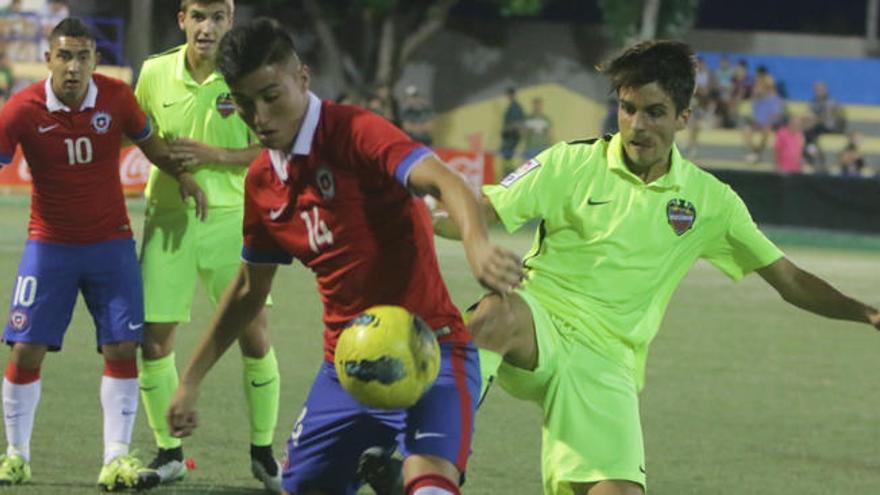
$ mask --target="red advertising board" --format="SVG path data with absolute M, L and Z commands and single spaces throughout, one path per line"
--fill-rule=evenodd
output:
M 445 149 L 437 149 L 435 153 L 452 168 L 462 174 L 475 189 L 485 183 L 494 182 L 493 156 L 484 152 L 464 151 Z M 142 193 L 149 175 L 150 163 L 137 146 L 130 146 L 122 149 L 120 156 L 120 174 L 125 193 L 134 195 Z M 11 164 L 0 169 L 0 188 L 11 189 L 26 189 L 30 187 L 31 179 L 28 164 L 18 148 Z

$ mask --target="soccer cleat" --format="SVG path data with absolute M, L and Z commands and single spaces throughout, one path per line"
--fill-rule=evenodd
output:
M 159 448 L 158 452 L 155 458 L 150 462 L 149 467 L 157 472 L 161 483 L 164 484 L 182 480 L 187 476 L 188 469 L 184 461 L 181 446 L 176 448 L 168 449 Z
M 118 456 L 107 464 L 103 466 L 98 479 L 98 486 L 102 491 L 109 492 L 131 489 L 138 490 L 145 490 L 157 486 L 160 482 L 159 474 L 154 470 L 144 466 L 142 462 L 133 454 Z
M 29 464 L 24 458 L 18 455 L 2 455 L 0 458 L 0 486 L 18 485 L 28 482 L 31 478 L 31 472 Z
M 251 468 L 253 476 L 262 483 L 265 489 L 269 492 L 277 494 L 282 494 L 281 481 L 281 468 L 278 462 L 274 458 L 272 454 L 271 447 L 259 447 L 251 445 Z
M 388 449 L 378 446 L 367 448 L 361 455 L 358 463 L 357 474 L 362 481 L 372 488 L 376 495 L 403 495 L 402 460 L 394 456 L 394 449 Z

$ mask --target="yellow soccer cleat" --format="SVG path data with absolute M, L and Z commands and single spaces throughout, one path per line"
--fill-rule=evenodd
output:
M 0 458 L 0 486 L 18 485 L 28 482 L 31 478 L 31 472 L 29 464 L 24 458 L 18 455 L 2 455 Z
M 155 470 L 145 467 L 141 461 L 133 454 L 128 454 L 116 458 L 109 463 L 103 466 L 98 479 L 98 485 L 101 490 L 106 492 L 119 491 L 128 489 L 139 490 L 149 489 L 158 485 L 160 481 L 159 475 Z

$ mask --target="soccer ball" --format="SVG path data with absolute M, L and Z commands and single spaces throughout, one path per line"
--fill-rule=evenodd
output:
M 357 400 L 368 407 L 384 409 L 403 409 L 412 406 L 434 382 L 438 374 L 440 365 L 440 348 L 432 329 L 420 318 L 401 307 L 384 305 L 371 307 L 353 319 L 342 332 L 337 343 L 334 360 L 336 372 L 343 388 Z

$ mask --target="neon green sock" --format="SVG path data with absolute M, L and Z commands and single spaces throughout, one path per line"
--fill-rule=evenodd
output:
M 170 405 L 171 399 L 179 383 L 178 374 L 175 364 L 175 353 L 171 352 L 168 356 L 155 360 L 143 360 L 139 376 L 139 380 L 142 400 L 148 419 L 149 424 L 153 432 L 158 446 L 163 449 L 175 448 L 181 446 L 181 440 L 171 436 L 166 420 L 165 414 Z
M 499 368 L 503 360 L 501 355 L 493 351 L 479 348 L 480 370 L 482 380 L 481 384 L 480 399 L 480 404 L 484 400 L 490 386 L 495 379 Z
M 278 365 L 273 348 L 270 348 L 266 355 L 261 358 L 254 358 L 243 356 L 243 368 L 244 387 L 250 415 L 251 445 L 262 446 L 271 445 L 277 422 L 280 396 L 280 378 Z

